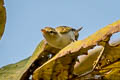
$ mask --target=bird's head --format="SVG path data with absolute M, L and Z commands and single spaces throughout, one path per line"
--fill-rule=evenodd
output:
M 49 40 L 56 39 L 58 36 L 58 34 L 54 28 L 50 27 L 46 27 L 43 29 L 41 29 L 41 31 L 43 35 L 45 38 L 45 39 Z

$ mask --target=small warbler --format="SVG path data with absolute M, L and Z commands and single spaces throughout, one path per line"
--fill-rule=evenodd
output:
M 81 27 L 78 29 L 77 30 L 73 28 L 66 26 L 61 26 L 54 28 L 50 27 L 46 27 L 43 29 L 41 29 L 41 31 L 45 39 L 50 46 L 60 49 L 64 48 L 66 46 L 72 42 L 77 40 L 79 35 L 79 33 L 78 32 L 83 28 Z

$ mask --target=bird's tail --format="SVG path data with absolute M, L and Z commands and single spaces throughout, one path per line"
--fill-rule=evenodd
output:
M 75 31 L 75 40 L 77 40 L 79 35 L 79 31 L 84 27 L 81 27 Z
M 78 32 L 84 27 L 81 27 L 77 29 L 76 32 Z

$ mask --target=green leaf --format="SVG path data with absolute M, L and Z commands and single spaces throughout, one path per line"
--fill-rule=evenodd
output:
M 52 54 L 54 55 L 55 54 L 60 50 L 55 48 L 54 48 L 48 45 L 45 41 L 46 40 L 42 40 L 35 50 L 33 54 L 29 60 L 28 61 L 26 65 L 25 66 L 24 71 L 23 69 L 22 73 L 20 73 L 18 78 L 16 79 L 19 80 L 24 80 L 28 79 L 35 69 L 40 66 L 49 59 L 49 55 Z
M 15 64 L 10 64 L 1 68 L 0 69 L 0 80 L 16 80 L 21 72 L 24 70 L 24 67 L 27 62 L 29 59 L 28 57 L 27 59 L 25 59 Z
M 25 59 L 24 63 L 21 64 L 21 62 L 15 63 L 17 64 L 12 64 L 13 67 L 12 68 L 9 68 L 9 66 L 5 67 L 1 68 L 0 72 L 1 74 L 0 73 L 1 79 L 0 80 L 5 80 L 5 79 L 8 80 L 9 80 L 10 77 L 10 80 L 24 80 L 29 79 L 30 76 L 35 69 L 39 66 L 40 66 L 49 59 L 49 54 L 53 54 L 53 55 L 57 53 L 59 50 L 51 47 L 47 44 L 46 43 L 44 40 L 42 41 L 41 41 L 35 50 L 32 56 L 28 59 L 27 58 L 27 62 Z M 9 76 L 7 77 L 4 79 L 4 78 L 5 76 Z M 11 64 L 10 66 L 11 67 Z M 8 74 L 9 73 L 11 74 Z

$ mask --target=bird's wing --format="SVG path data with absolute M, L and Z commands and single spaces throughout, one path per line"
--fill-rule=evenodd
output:
M 56 26 L 56 31 L 60 33 L 64 33 L 63 34 L 68 32 L 72 30 L 72 28 L 67 26 L 58 26 L 57 28 Z

